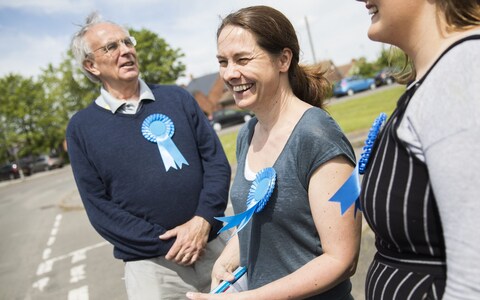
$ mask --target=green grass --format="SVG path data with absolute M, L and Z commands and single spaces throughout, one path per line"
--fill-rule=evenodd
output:
M 227 158 L 231 165 L 236 163 L 236 141 L 238 133 L 238 131 L 235 131 L 230 133 L 221 135 L 219 137 L 222 145 L 226 154 Z
M 385 112 L 389 117 L 395 107 L 398 99 L 405 89 L 402 85 L 384 91 L 346 101 L 336 101 L 334 100 L 332 104 L 328 105 L 326 109 L 338 123 L 346 134 L 358 131 L 365 131 L 369 129 L 375 119 L 381 112 Z M 236 164 L 236 139 L 239 131 L 237 131 L 221 135 L 219 137 L 230 164 Z
M 367 96 L 357 98 L 347 101 L 336 103 L 335 102 L 328 106 L 326 109 L 338 123 L 345 133 L 368 130 L 377 116 L 382 112 L 384 112 L 389 116 L 394 109 L 398 99 L 405 89 L 403 86 L 400 86 Z

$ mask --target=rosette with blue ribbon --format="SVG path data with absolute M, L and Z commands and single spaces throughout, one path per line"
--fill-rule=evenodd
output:
M 371 150 L 378 135 L 381 129 L 382 125 L 385 121 L 387 117 L 386 113 L 381 113 L 375 120 L 372 125 L 365 142 L 365 146 L 363 147 L 363 151 L 360 157 L 358 165 L 358 170 L 360 174 L 364 174 L 367 165 L 371 152 Z
M 247 208 L 245 212 L 233 216 L 221 217 L 217 217 L 214 219 L 227 223 L 219 230 L 218 234 L 222 232 L 237 226 L 237 229 L 230 235 L 233 236 L 245 227 L 252 217 L 254 213 L 257 213 L 263 210 L 274 190 L 276 179 L 276 172 L 273 168 L 269 167 L 259 171 L 257 174 L 255 179 L 252 183 L 247 199 Z
M 370 155 L 374 143 L 381 129 L 383 123 L 387 117 L 385 113 L 381 113 L 374 121 L 366 139 L 362 154 L 356 167 L 348 179 L 332 197 L 329 201 L 335 202 L 339 202 L 341 206 L 341 216 L 355 203 L 355 211 L 354 216 L 356 216 L 356 212 L 361 209 L 359 198 L 361 189 L 360 186 L 359 175 L 364 174 Z
M 141 127 L 141 131 L 144 137 L 149 141 L 157 144 L 162 159 L 164 163 L 165 169 L 167 171 L 172 167 L 175 169 L 182 168 L 182 164 L 188 165 L 188 163 L 171 139 L 175 131 L 174 124 L 168 116 L 161 114 L 152 114 L 144 120 Z

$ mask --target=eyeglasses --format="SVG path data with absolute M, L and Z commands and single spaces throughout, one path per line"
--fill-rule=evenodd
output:
M 99 50 L 103 50 L 105 54 L 111 54 L 118 50 L 120 46 L 120 43 L 122 43 L 129 48 L 133 48 L 137 43 L 135 38 L 131 36 L 130 37 L 126 37 L 126 38 L 111 42 L 93 51 L 94 52 L 98 51 Z

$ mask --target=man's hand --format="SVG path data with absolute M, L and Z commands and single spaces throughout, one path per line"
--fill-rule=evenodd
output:
M 166 255 L 165 258 L 181 265 L 190 265 L 196 262 L 203 252 L 208 240 L 208 236 L 211 228 L 211 226 L 203 217 L 195 216 L 189 221 L 170 230 L 159 236 L 160 239 L 167 240 L 176 237 L 176 240 L 169 251 Z

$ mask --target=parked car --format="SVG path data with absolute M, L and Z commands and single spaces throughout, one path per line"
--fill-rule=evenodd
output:
M 24 157 L 19 160 L 19 163 L 24 175 L 27 176 L 31 175 L 32 174 L 31 167 L 32 161 L 32 157 Z
M 19 169 L 17 164 L 15 163 L 8 163 L 6 164 L 1 166 L 0 169 L 0 180 L 12 180 L 18 178 L 20 178 L 20 169 Z
M 374 76 L 376 86 L 389 85 L 393 84 L 395 81 L 394 75 L 394 70 L 393 70 L 390 68 L 383 68 L 383 69 L 376 73 L 375 78 Z
M 29 165 L 30 171 L 32 174 L 37 172 L 46 171 L 58 168 L 62 168 L 64 164 L 64 163 L 63 159 L 59 156 L 53 155 L 41 155 L 34 158 Z
M 213 112 L 210 122 L 216 132 L 223 128 L 246 122 L 251 119 L 254 115 L 252 112 L 244 110 L 227 109 L 223 109 L 218 111 Z
M 358 92 L 370 89 L 375 89 L 376 85 L 373 78 L 365 78 L 358 76 L 352 76 L 344 78 L 337 82 L 334 86 L 333 93 L 335 97 L 340 97 L 346 95 L 350 96 Z

